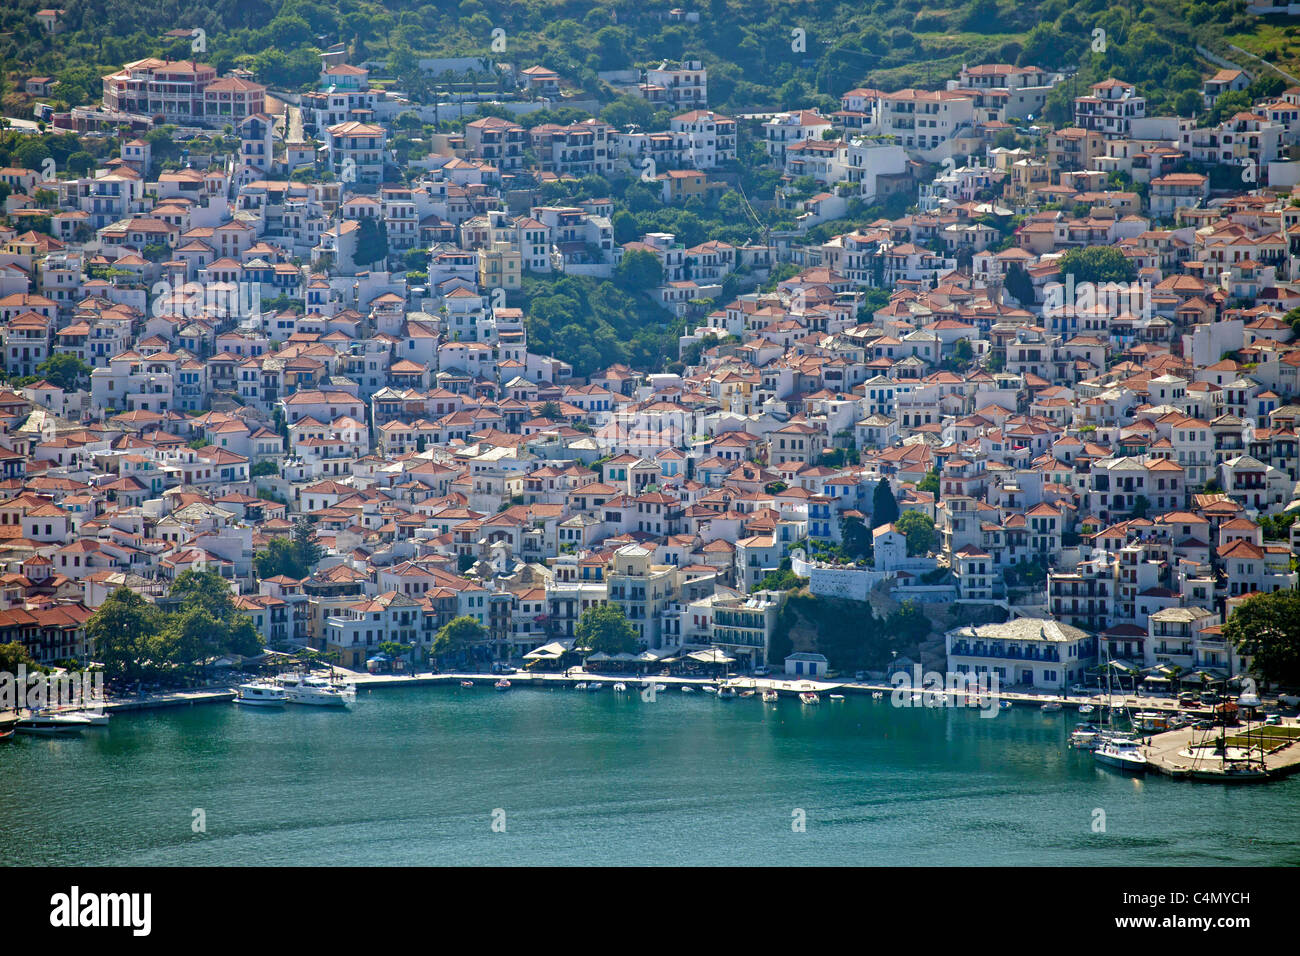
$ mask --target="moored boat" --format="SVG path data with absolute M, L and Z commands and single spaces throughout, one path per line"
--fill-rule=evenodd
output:
M 461 687 L 472 688 L 475 684 L 471 681 L 467 680 L 463 680 L 459 682 Z
M 846 699 L 844 695 L 838 694 L 830 694 L 829 699 L 833 701 L 843 701 Z
M 587 682 L 579 682 L 573 685 L 573 689 L 576 691 L 587 691 Z
M 337 684 L 322 677 L 312 676 L 282 677 L 279 682 L 285 693 L 287 702 L 301 705 L 332 708 L 346 708 L 355 698 L 355 689 L 349 686 Z
M 1045 713 L 1053 713 L 1062 711 L 1063 707 L 1060 702 L 1050 701 L 1041 705 L 1040 710 Z
M 1078 709 L 1078 713 L 1082 715 L 1090 714 L 1094 712 L 1095 708 L 1092 704 L 1083 704 Z
M 820 698 L 818 694 L 814 692 L 801 692 L 798 697 L 802 703 L 808 705 L 816 705 L 820 703 Z
M 20 717 L 14 728 L 21 733 L 41 735 L 68 735 L 75 734 L 93 725 L 86 718 L 71 714 L 42 711 L 33 711 L 25 717 Z
M 1124 772 L 1143 773 L 1148 767 L 1148 761 L 1135 740 L 1120 736 L 1107 736 L 1093 750 L 1094 758 L 1098 763 Z
M 613 690 L 618 693 L 626 692 L 627 688 L 625 683 L 620 681 L 621 682 L 616 682 L 613 686 Z
M 731 699 L 737 697 L 737 692 L 734 687 L 724 686 L 717 690 L 717 696 L 721 699 Z
M 503 678 L 494 683 L 494 688 L 498 691 L 506 691 L 510 689 L 511 685 L 510 680 Z
M 778 692 L 772 689 L 763 691 L 762 696 L 762 702 L 775 703 L 779 701 L 779 696 Z
M 283 707 L 287 700 L 287 691 L 282 687 L 269 682 L 256 681 L 239 685 L 236 690 L 235 703 L 250 706 L 273 707 Z
M 715 694 L 715 695 L 719 693 L 718 688 L 714 686 L 710 685 L 706 685 L 701 688 L 705 693 Z

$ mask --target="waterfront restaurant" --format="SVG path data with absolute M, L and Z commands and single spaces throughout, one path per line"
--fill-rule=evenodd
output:
M 996 673 L 1004 688 L 1012 685 L 1043 690 L 1063 690 L 1076 683 L 1082 683 L 1087 670 L 1095 665 L 1097 656 L 1097 638 L 1083 630 L 1048 619 L 1019 618 L 1003 623 L 961 627 L 946 632 L 945 639 L 949 672 L 979 674 Z

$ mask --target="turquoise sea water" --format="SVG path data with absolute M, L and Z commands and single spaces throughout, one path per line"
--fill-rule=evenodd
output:
M 1121 776 L 1095 767 L 1090 755 L 1065 748 L 1070 716 L 1017 709 L 981 719 L 976 710 L 899 709 L 864 696 L 811 708 L 785 698 L 777 705 L 668 691 L 647 703 L 634 693 L 412 687 L 364 692 L 349 713 L 295 707 L 279 711 L 216 705 L 114 716 L 110 727 L 69 739 L 21 738 L 0 747 L 0 859 L 11 865 L 215 865 L 448 864 L 1247 865 L 1300 863 L 1300 776 L 1271 785 L 1236 788 Z M 207 832 L 193 832 L 194 809 L 203 809 Z M 1105 832 L 1093 832 L 1098 810 L 1104 811 Z

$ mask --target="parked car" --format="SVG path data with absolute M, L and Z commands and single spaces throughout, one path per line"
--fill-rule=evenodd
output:
M 493 664 L 492 672 L 495 674 L 501 674 L 505 675 L 517 673 L 517 668 L 498 662 Z
M 1198 695 L 1193 692 L 1184 692 L 1178 695 L 1178 699 L 1180 706 L 1194 706 L 1198 701 Z
M 1282 721 L 1281 716 L 1277 714 L 1270 714 L 1266 716 L 1264 721 L 1265 725 L 1276 726 L 1281 725 Z
M 769 672 L 769 668 L 765 666 L 761 666 L 753 669 L 753 676 L 760 677 L 768 676 Z

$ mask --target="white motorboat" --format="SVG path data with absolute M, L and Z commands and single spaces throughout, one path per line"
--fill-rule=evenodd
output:
M 701 688 L 705 693 L 716 694 L 720 693 L 717 687 L 710 685 L 706 685 Z
M 588 686 L 587 682 L 580 682 L 573 685 L 573 689 L 577 691 L 586 691 Z
M 237 689 L 236 703 L 248 706 L 275 707 L 283 707 L 288 699 L 287 691 L 282 687 L 272 683 L 259 681 L 255 681 L 240 685 Z
M 1148 766 L 1147 758 L 1140 749 L 1136 741 L 1130 738 L 1118 736 L 1111 736 L 1103 739 L 1093 752 L 1095 760 L 1100 764 L 1127 772 L 1140 773 L 1145 772 Z
M 1042 712 L 1049 713 L 1061 712 L 1064 706 L 1059 702 L 1052 701 L 1043 704 L 1040 709 Z
M 808 705 L 815 705 L 820 704 L 820 698 L 818 694 L 814 692 L 801 692 L 798 697 L 802 703 Z
M 620 693 L 626 692 L 627 688 L 625 682 L 618 682 L 614 684 L 613 689 L 615 692 Z
M 1077 712 L 1081 715 L 1090 714 L 1094 712 L 1095 708 L 1092 704 L 1084 704 L 1079 707 Z
M 595 692 L 600 691 L 604 688 L 604 683 L 599 681 L 595 681 L 587 683 L 587 690 L 590 692 Z
M 321 707 L 345 708 L 355 700 L 355 689 L 346 685 L 339 685 L 319 676 L 304 676 L 302 677 L 281 677 L 280 683 L 285 692 L 287 702 L 302 705 Z
M 694 693 L 696 689 L 688 685 L 681 685 L 681 693 Z
M 717 690 L 717 696 L 721 699 L 732 699 L 738 696 L 735 688 L 728 686 L 724 686 Z
M 508 691 L 511 687 L 511 682 L 507 679 L 503 678 L 494 683 L 494 688 L 498 691 Z
M 93 725 L 91 721 L 80 715 L 45 711 L 34 711 L 19 719 L 14 728 L 21 733 L 40 735 L 66 735 L 75 734 Z
M 762 701 L 768 703 L 775 703 L 779 701 L 779 695 L 777 691 L 771 689 L 763 691 Z
M 844 695 L 836 694 L 830 694 L 828 698 L 832 701 L 843 701 L 846 699 Z
M 883 692 L 877 691 L 872 693 L 872 699 L 877 700 L 882 699 L 884 695 Z

